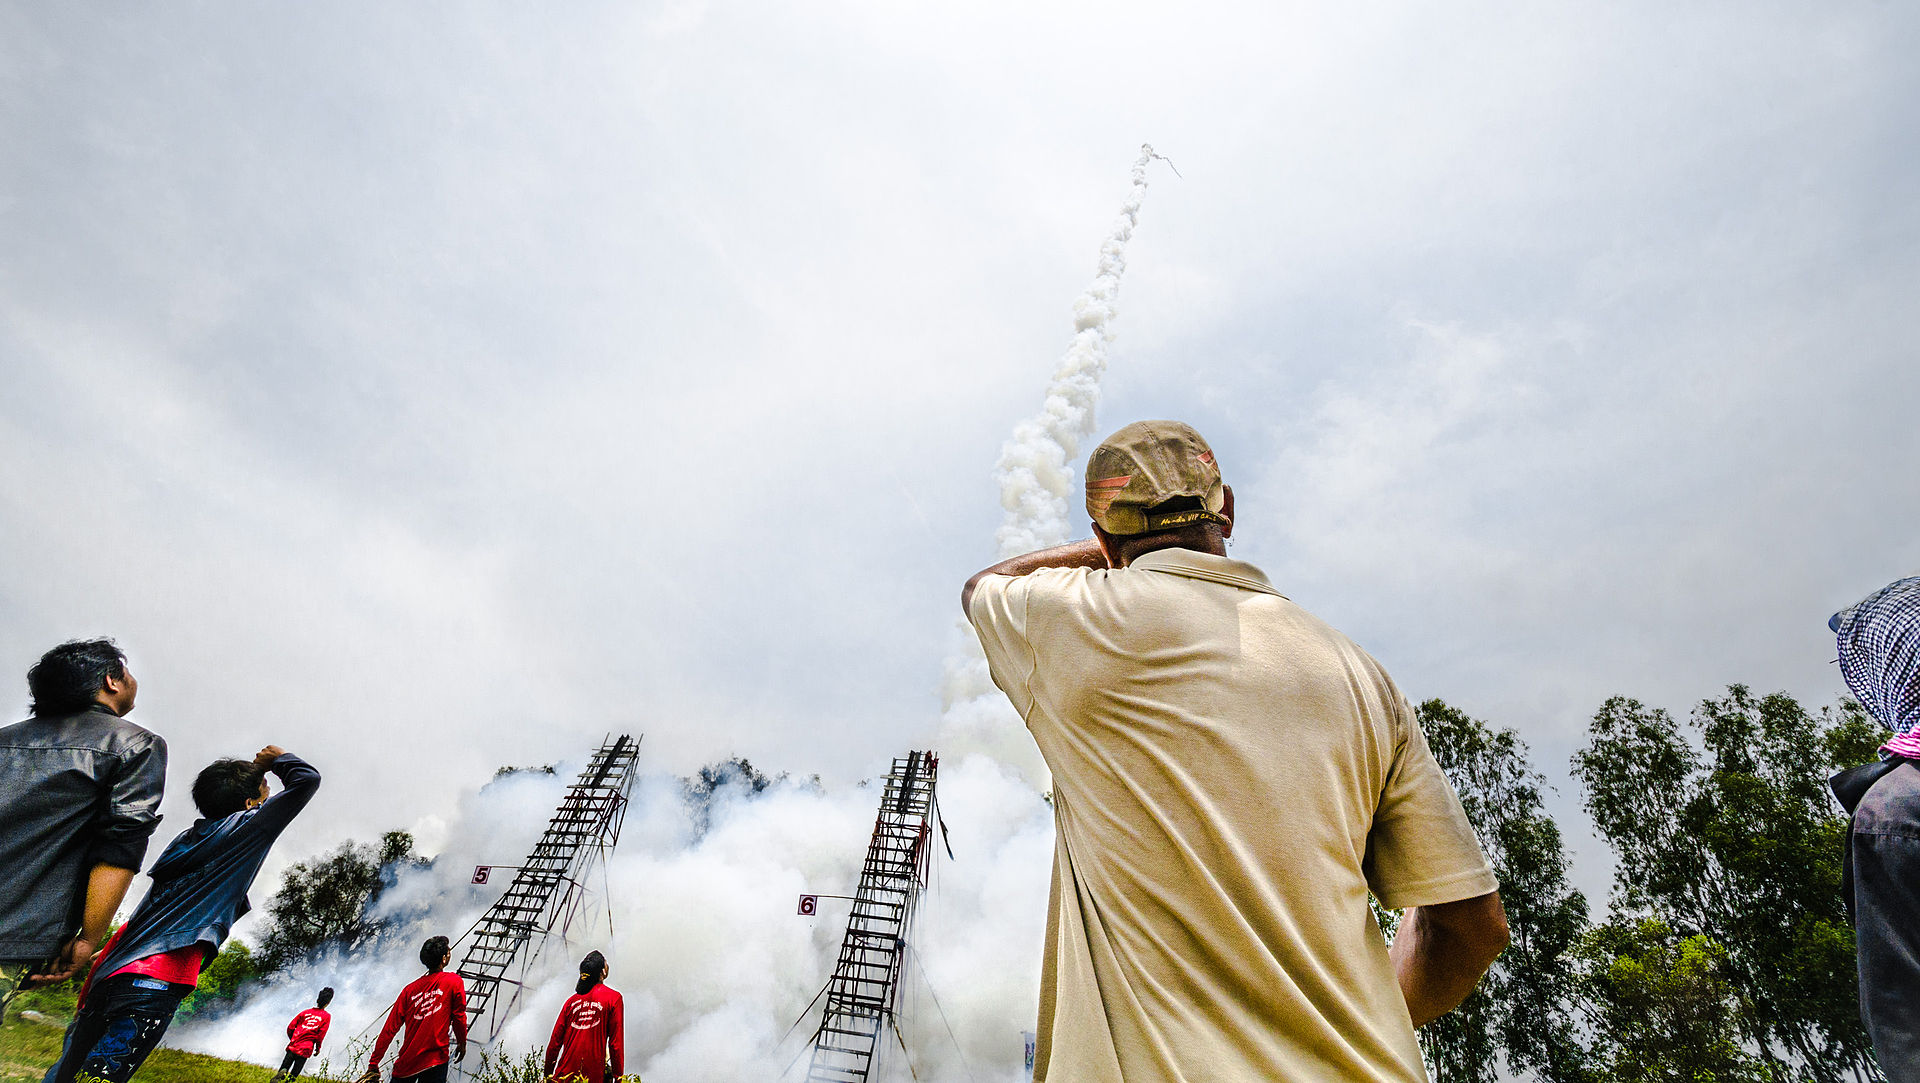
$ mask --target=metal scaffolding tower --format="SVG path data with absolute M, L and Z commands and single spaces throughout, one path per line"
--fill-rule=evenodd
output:
M 827 985 L 824 1016 L 811 1041 L 812 1051 L 806 1080 L 810 1083 L 867 1083 L 883 1028 L 895 1024 L 896 997 L 911 921 L 929 869 L 937 758 L 932 752 L 915 751 L 893 760 L 835 969 Z
M 568 790 L 547 827 L 504 893 L 475 925 L 457 971 L 465 981 L 468 1019 L 486 1016 L 486 1043 L 496 1039 L 520 996 L 529 972 L 549 935 L 558 932 L 564 937 L 585 896 L 584 882 L 591 865 L 603 859 L 618 841 L 634 779 L 639 740 L 625 734 L 604 742 Z M 513 987 L 496 1011 L 501 983 Z

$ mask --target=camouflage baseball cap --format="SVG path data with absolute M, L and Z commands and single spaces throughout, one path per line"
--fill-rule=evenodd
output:
M 1170 529 L 1200 521 L 1227 522 L 1219 513 L 1224 503 L 1224 488 L 1220 471 L 1206 441 L 1191 427 L 1176 421 L 1139 421 L 1122 428 L 1100 444 L 1089 457 L 1086 476 L 1086 508 L 1094 523 L 1109 534 L 1125 536 Z M 1199 505 L 1149 515 L 1150 510 L 1180 498 L 1193 498 Z

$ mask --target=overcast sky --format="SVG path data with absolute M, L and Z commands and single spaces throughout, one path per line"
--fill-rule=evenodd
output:
M 1915 325 L 1920 293 L 1920 17 L 1906 4 L 1718 4 L 1178 5 L 622 4 L 0 5 L 0 668 L 17 674 L 60 639 L 113 634 L 142 682 L 136 720 L 168 736 L 175 762 L 165 835 L 191 822 L 184 781 L 207 760 L 279 742 L 322 766 L 328 788 L 284 844 L 290 856 L 443 813 L 498 766 L 573 757 L 608 730 L 644 730 L 650 765 L 680 771 L 737 752 L 770 769 L 851 780 L 934 732 L 960 581 L 994 557 L 994 458 L 1015 421 L 1035 411 L 1143 139 L 1181 170 L 1156 171 L 1131 251 L 1099 428 L 1168 415 L 1207 434 L 1239 496 L 1238 555 L 1376 654 L 1414 699 L 1437 696 L 1525 736 L 1571 818 L 1579 801 L 1565 766 L 1596 706 L 1617 691 L 1683 712 L 1732 681 L 1828 703 L 1841 691 L 1824 617 L 1875 586 L 1918 569 Z M 1584 886 L 1605 890 L 1594 847 L 1575 829 Z

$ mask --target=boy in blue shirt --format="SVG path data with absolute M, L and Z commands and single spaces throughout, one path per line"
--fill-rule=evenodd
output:
M 270 744 L 249 761 L 226 759 L 211 764 L 196 778 L 192 796 L 203 818 L 173 840 L 149 873 L 154 883 L 125 925 L 103 946 L 81 995 L 76 1016 L 67 1031 L 61 1059 L 47 1073 L 42 1083 L 72 1083 L 80 1073 L 110 1083 L 126 1083 L 161 1039 L 181 1001 L 192 992 L 203 964 L 217 954 L 235 921 L 251 909 L 246 894 L 272 844 L 313 796 L 321 774 L 294 755 Z M 284 788 L 270 797 L 265 774 L 276 774 Z

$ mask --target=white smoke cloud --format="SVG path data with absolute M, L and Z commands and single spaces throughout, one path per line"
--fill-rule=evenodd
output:
M 703 805 L 688 800 L 679 777 L 651 773 L 637 780 L 620 846 L 590 884 L 593 896 L 565 942 L 549 941 L 529 987 L 493 1048 L 512 1055 L 544 1046 L 554 1019 L 573 986 L 575 961 L 591 949 L 608 955 L 611 985 L 625 996 L 629 1068 L 649 1079 L 700 1081 L 772 1080 L 803 1048 L 814 1019 L 787 1033 L 830 974 L 842 934 L 847 904 L 826 898 L 815 918 L 794 913 L 800 893 L 851 894 L 856 884 L 880 789 L 866 784 L 829 790 L 812 783 L 780 779 L 758 793 L 736 775 Z M 915 956 L 902 992 L 903 1026 L 919 1078 L 1007 1080 L 1021 1073 L 1021 1030 L 1031 1029 L 1052 838 L 1050 811 L 1031 786 L 983 756 L 943 766 L 939 791 L 956 858 L 939 857 L 917 928 Z M 401 925 L 382 949 L 306 961 L 249 991 L 233 1011 L 212 1020 L 182 1020 L 169 1040 L 180 1047 L 263 1064 L 278 1063 L 286 1024 L 324 984 L 336 988 L 334 1029 L 322 1054 L 341 1075 L 355 1035 L 373 1036 L 398 989 L 420 973 L 414 946 L 430 934 L 458 935 L 472 924 L 499 890 L 468 883 L 474 864 L 513 863 L 534 841 L 573 775 L 564 765 L 557 774 L 504 775 L 466 798 L 432 867 L 405 871 L 382 898 L 378 910 Z

